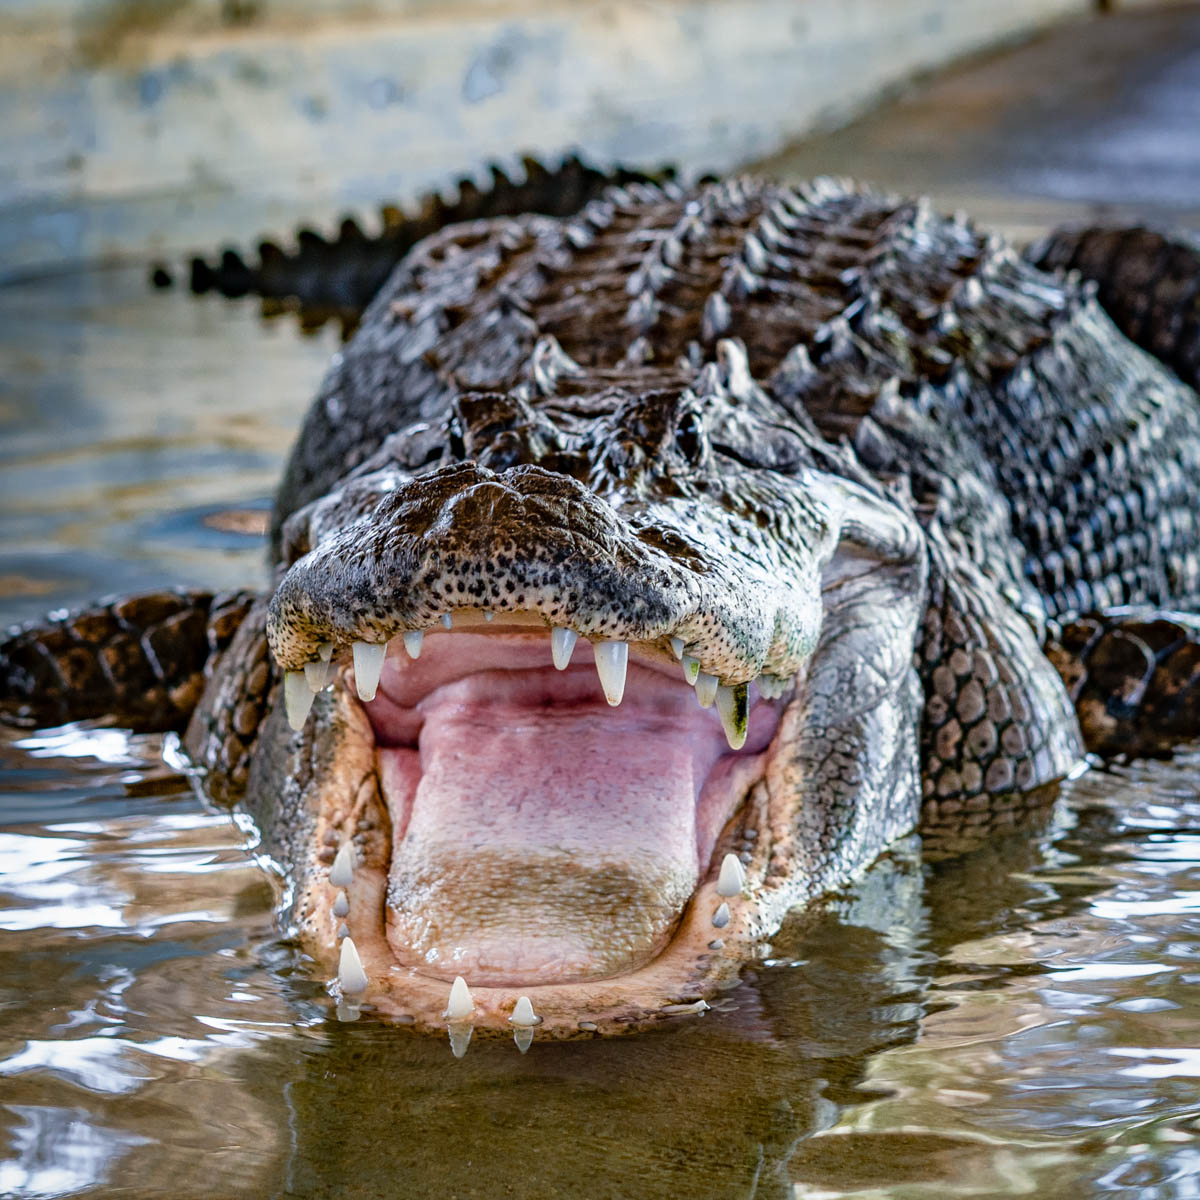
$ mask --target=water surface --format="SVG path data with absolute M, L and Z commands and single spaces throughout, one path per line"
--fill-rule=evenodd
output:
M 322 985 L 274 925 L 274 886 L 253 861 L 251 836 L 190 792 L 172 741 L 136 738 L 106 729 L 3 734 L 0 749 L 0 1196 L 672 1198 L 785 1197 L 869 1198 L 1200 1195 L 1200 755 L 1083 776 L 1041 825 L 954 862 L 922 867 L 914 839 L 816 918 L 792 922 L 764 964 L 707 1015 L 637 1039 L 556 1045 L 475 1042 L 462 1062 L 445 1045 L 372 1020 L 340 1022 Z M 100 593 L 178 581 L 225 586 L 261 582 L 261 518 L 288 442 L 335 340 L 256 320 L 252 307 L 146 292 L 140 272 L 103 272 L 0 290 L 0 616 L 11 621 Z

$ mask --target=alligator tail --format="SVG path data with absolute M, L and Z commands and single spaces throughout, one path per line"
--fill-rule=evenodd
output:
M 1125 335 L 1169 366 L 1185 383 L 1200 390 L 1200 240 L 1183 233 L 1170 234 L 1143 227 L 1096 227 L 1059 230 L 1029 249 L 1027 257 L 1041 269 L 1074 271 L 1097 284 L 1097 299 Z
M 341 321 L 345 337 L 352 333 L 363 310 L 407 251 L 422 239 L 450 224 L 478 219 L 534 213 L 565 217 L 577 212 L 609 186 L 639 182 L 662 182 L 675 176 L 671 167 L 649 173 L 622 167 L 602 171 L 571 155 L 552 168 L 530 157 L 522 159 L 524 178 L 516 181 L 497 166 L 491 166 L 491 185 L 482 189 L 468 177 L 457 182 L 457 195 L 451 200 L 436 192 L 427 194 L 410 211 L 388 205 L 381 210 L 382 230 L 376 237 L 368 236 L 352 218 L 343 219 L 337 236 L 332 241 L 309 229 L 299 230 L 294 249 L 285 249 L 270 240 L 259 243 L 256 261 L 249 262 L 234 248 L 224 248 L 218 260 L 192 259 L 190 288 L 199 295 L 214 290 L 228 297 L 261 296 L 266 312 L 295 311 L 305 329 L 315 329 L 331 318 Z M 160 266 L 153 276 L 160 285 L 169 282 L 169 276 Z
M 0 645 L 0 721 L 13 725 L 47 727 L 75 721 L 96 721 L 144 732 L 182 730 L 200 699 L 206 683 L 206 668 L 230 642 L 249 609 L 253 597 L 243 592 L 221 594 L 179 589 L 110 600 L 9 631 Z
M 1117 609 L 1083 615 L 1065 624 L 1048 642 L 1045 651 L 1063 678 L 1077 712 L 1088 750 L 1105 757 L 1165 757 L 1184 742 L 1200 739 L 1200 617 L 1133 609 Z

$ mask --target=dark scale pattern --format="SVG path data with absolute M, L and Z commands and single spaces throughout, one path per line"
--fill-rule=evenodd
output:
M 1059 231 L 1029 250 L 1029 259 L 1045 270 L 1073 270 L 1098 285 L 1098 298 L 1120 329 L 1131 339 L 1174 369 L 1178 376 L 1193 387 L 1200 389 L 1200 241 L 1193 235 L 1138 228 L 1089 227 Z
M 266 599 L 260 598 L 244 606 L 241 621 L 221 651 L 211 656 L 206 666 L 207 686 L 188 726 L 185 741 L 190 754 L 207 773 L 206 791 L 215 802 L 232 804 L 245 789 L 253 751 L 266 716 L 274 700 L 280 675 L 269 657 L 265 633 Z
M 1165 756 L 1200 732 L 1200 618 L 1134 609 L 1082 615 L 1056 631 L 1047 646 L 1047 655 L 1063 676 L 1078 713 L 1088 750 L 1108 757 Z
M 1080 748 L 1070 702 L 1027 623 L 1005 603 L 988 580 L 949 549 L 936 527 L 930 536 L 930 588 L 919 647 L 918 666 L 925 685 L 926 701 L 922 737 L 922 827 L 942 841 L 967 838 L 975 827 L 987 829 L 1013 817 L 1069 771 L 1079 757 Z
M 30 726 L 52 726 L 72 721 L 118 719 L 124 727 L 144 732 L 182 729 L 203 691 L 205 664 L 228 644 L 250 602 L 244 592 L 215 596 L 208 592 L 173 590 L 113 600 L 10 631 L 0 647 L 0 716 L 7 722 Z
M 452 224 L 530 212 L 567 217 L 611 185 L 670 177 L 669 169 L 651 175 L 619 166 L 603 171 L 572 156 L 549 168 L 534 158 L 524 157 L 519 178 L 494 165 L 484 189 L 470 178 L 460 179 L 453 197 L 431 192 L 407 210 L 390 204 L 380 210 L 380 233 L 368 236 L 353 218 L 344 218 L 332 240 L 311 229 L 298 230 L 293 247 L 283 247 L 273 240 L 259 241 L 256 260 L 249 261 L 236 249 L 228 246 L 215 260 L 193 257 L 190 268 L 190 288 L 199 295 L 214 290 L 230 298 L 260 296 L 266 316 L 293 311 L 305 331 L 317 330 L 329 320 L 340 322 L 344 337 L 355 331 L 363 311 L 406 253 L 419 241 Z M 171 274 L 159 265 L 154 272 L 155 286 L 170 286 Z

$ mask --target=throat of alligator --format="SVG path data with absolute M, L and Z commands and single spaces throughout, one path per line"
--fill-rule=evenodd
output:
M 604 701 L 593 665 L 582 655 L 563 672 L 553 668 L 545 637 L 457 635 L 432 638 L 420 662 L 387 671 L 377 699 L 368 709 L 377 740 L 379 774 L 394 833 L 386 912 L 389 942 L 399 962 L 450 977 L 461 973 L 487 986 L 583 981 L 628 973 L 654 958 L 668 942 L 728 820 L 738 768 L 761 751 L 769 732 L 761 728 L 747 749 L 731 754 L 716 714 L 699 708 L 682 678 L 636 662 L 629 666 L 625 701 L 615 710 Z
M 633 645 L 619 708 L 607 701 L 590 644 L 581 639 L 569 663 L 556 666 L 548 631 L 498 623 L 483 630 L 428 633 L 415 661 L 395 641 L 360 725 L 372 739 L 375 771 L 391 843 L 374 856 L 357 854 L 352 884 L 340 876 L 315 889 L 328 926 L 352 933 L 375 999 L 380 981 L 410 986 L 416 980 L 438 981 L 443 1001 L 450 982 L 462 975 L 473 989 L 530 990 L 537 996 L 593 989 L 602 981 L 634 979 L 687 941 L 691 954 L 719 936 L 729 917 L 715 914 L 731 891 L 714 892 L 724 860 L 733 849 L 753 849 L 761 831 L 747 811 L 747 796 L 764 777 L 782 706 L 753 696 L 744 746 L 731 750 L 717 707 L 701 707 L 679 663 Z M 344 799 L 330 796 L 325 803 L 326 857 L 346 828 Z M 354 705 L 355 676 L 345 670 L 335 686 L 340 704 Z M 687 920 L 702 890 L 707 908 Z

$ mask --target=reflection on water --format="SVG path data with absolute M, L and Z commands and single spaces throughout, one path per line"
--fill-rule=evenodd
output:
M 0 738 L 0 1196 L 394 1197 L 877 1198 L 1200 1194 L 1200 756 L 1080 778 L 1043 829 L 1009 837 L 963 860 L 924 869 L 904 846 L 819 918 L 796 922 L 774 943 L 771 958 L 710 1013 L 665 1032 L 630 1040 L 535 1046 L 523 1058 L 509 1041 L 475 1041 L 462 1062 L 445 1045 L 375 1022 L 338 1023 L 325 990 L 273 925 L 274 892 L 226 815 L 206 811 L 162 757 L 160 741 L 107 730 L 69 730 Z M 9 620 L 93 593 L 176 579 L 234 585 L 258 578 L 263 500 L 329 347 L 300 340 L 287 325 L 263 329 L 245 309 L 144 294 L 140 279 L 118 273 L 0 293 L 5 428 L 0 603 Z

